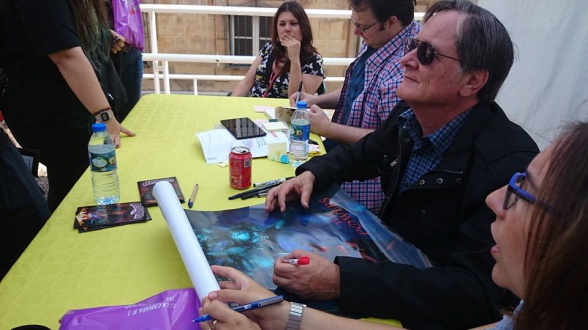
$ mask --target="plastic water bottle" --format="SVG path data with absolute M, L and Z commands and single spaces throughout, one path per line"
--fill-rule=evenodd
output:
M 88 148 L 94 198 L 97 204 L 110 204 L 117 203 L 120 198 L 119 182 L 117 172 L 117 166 L 115 150 L 115 145 L 106 130 L 106 125 L 103 123 L 97 123 L 92 126 L 93 132 L 88 145 Z
M 297 108 L 291 117 L 290 134 L 290 150 L 289 148 L 290 163 L 294 166 L 299 166 L 308 159 L 308 148 L 310 132 L 310 116 L 307 109 L 307 105 L 306 101 L 298 101 L 296 106 Z

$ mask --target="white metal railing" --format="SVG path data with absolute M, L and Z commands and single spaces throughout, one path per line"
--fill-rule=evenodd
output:
M 176 74 L 169 74 L 169 62 L 215 63 L 246 64 L 252 64 L 256 56 L 207 55 L 203 54 L 179 54 L 159 53 L 158 49 L 156 15 L 158 13 L 195 14 L 230 15 L 253 16 L 273 16 L 278 8 L 222 6 L 180 5 L 150 4 L 141 4 L 140 7 L 143 13 L 147 13 L 149 22 L 149 36 L 151 53 L 143 53 L 143 60 L 152 62 L 153 74 L 144 74 L 144 79 L 154 79 L 154 90 L 157 95 L 161 92 L 160 80 L 163 80 L 164 94 L 170 94 L 170 80 L 174 79 L 183 80 L 193 80 L 194 86 L 194 94 L 198 95 L 198 80 L 233 81 L 240 81 L 244 76 L 218 75 Z M 351 10 L 311 9 L 306 9 L 307 15 L 312 18 L 331 18 L 348 19 L 351 15 Z M 348 66 L 355 58 L 323 58 L 324 66 Z M 342 82 L 345 77 L 326 77 L 325 82 Z M 415 19 L 421 20 L 424 13 L 415 13 Z

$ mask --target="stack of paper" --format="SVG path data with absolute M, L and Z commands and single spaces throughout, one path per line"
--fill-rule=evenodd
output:
M 232 147 L 240 145 L 249 148 L 253 158 L 266 157 L 268 153 L 267 145 L 271 143 L 284 142 L 289 146 L 289 140 L 287 135 L 279 131 L 273 132 L 269 132 L 266 136 L 248 139 L 237 140 L 228 130 L 222 128 L 196 133 L 202 147 L 206 163 L 209 164 L 214 164 L 228 161 L 229 155 Z

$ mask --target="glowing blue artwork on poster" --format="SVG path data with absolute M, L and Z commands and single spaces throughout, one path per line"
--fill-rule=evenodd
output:
M 378 218 L 335 185 L 312 195 L 309 209 L 304 209 L 299 202 L 290 202 L 284 214 L 277 210 L 270 213 L 266 212 L 263 204 L 236 209 L 219 211 L 205 211 L 185 210 L 194 231 L 210 264 L 215 264 L 234 267 L 244 272 L 269 289 L 275 288 L 272 279 L 273 266 L 276 259 L 295 249 L 311 251 L 332 260 L 337 256 L 346 256 L 362 258 L 378 261 L 390 260 L 423 268 L 430 266 L 429 261 L 420 251 L 383 225 Z

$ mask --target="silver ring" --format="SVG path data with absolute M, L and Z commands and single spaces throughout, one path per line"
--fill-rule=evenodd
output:
M 215 319 L 212 323 L 210 329 L 208 330 L 214 330 L 216 325 L 218 322 L 219 321 Z

